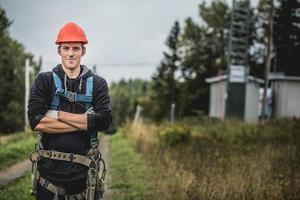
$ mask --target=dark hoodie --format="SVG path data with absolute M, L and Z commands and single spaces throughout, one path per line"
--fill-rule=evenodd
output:
M 90 138 L 88 132 L 99 131 L 107 129 L 112 120 L 111 115 L 111 111 L 109 105 L 110 100 L 108 93 L 108 87 L 106 81 L 101 77 L 93 74 L 93 72 L 83 65 L 81 67 L 81 72 L 78 78 L 74 79 L 69 79 L 64 72 L 61 65 L 59 65 L 52 69 L 62 80 L 62 88 L 66 88 L 70 91 L 78 93 L 85 94 L 86 88 L 86 79 L 89 77 L 94 75 L 93 84 L 93 100 L 92 104 L 95 114 L 88 114 L 88 131 L 78 131 L 69 133 L 57 134 L 51 134 L 43 133 L 41 141 L 42 145 L 45 150 L 56 150 L 62 152 L 85 155 L 90 147 Z M 28 109 L 28 117 L 32 130 L 33 130 L 50 108 L 56 87 L 52 76 L 52 72 L 44 72 L 39 74 L 38 74 L 31 88 Z M 43 157 L 38 163 L 38 168 L 41 176 L 50 181 L 72 181 L 87 177 L 87 167 L 83 166 L 84 165 L 63 161 L 51 160 Z M 59 110 L 79 114 L 86 112 L 84 103 L 79 104 L 79 103 L 70 102 L 66 99 L 60 98 Z

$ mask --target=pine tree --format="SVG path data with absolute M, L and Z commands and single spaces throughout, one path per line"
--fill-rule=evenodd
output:
M 178 94 L 178 77 L 175 76 L 178 71 L 180 65 L 180 61 L 178 44 L 180 32 L 180 28 L 178 20 L 176 21 L 173 26 L 169 35 L 165 43 L 168 48 L 168 52 L 163 52 L 164 58 L 159 66 L 158 65 L 157 72 L 152 76 L 153 82 L 153 87 L 154 97 L 153 95 L 154 100 L 158 105 L 160 109 L 156 119 L 160 119 L 164 117 L 167 117 L 172 103 L 177 103 L 178 98 L 176 94 Z
M 270 0 L 260 0 L 258 4 L 257 8 L 251 10 L 251 16 L 252 16 L 250 28 L 250 41 L 251 39 L 250 44 L 253 47 L 249 57 L 250 73 L 252 75 L 261 78 L 265 77 L 264 76 L 264 71 L 266 63 L 265 64 L 267 53 L 267 46 L 268 40 L 267 38 L 269 30 L 268 22 L 268 18 L 270 13 L 270 8 L 269 4 Z
M 190 17 L 185 21 L 185 25 L 181 41 L 181 47 L 183 52 L 182 57 L 182 72 L 184 79 L 180 86 L 181 97 L 180 101 L 182 106 L 180 112 L 182 116 L 195 114 L 200 110 L 205 113 L 208 113 L 209 103 L 209 86 L 205 81 L 206 78 L 215 76 L 219 73 L 224 74 L 227 66 L 228 31 L 230 14 L 228 5 L 224 1 L 216 0 L 209 5 L 204 2 L 199 7 L 199 13 L 204 23 L 203 25 L 197 25 Z
M 276 57 L 276 62 L 273 71 L 278 72 L 283 72 L 287 75 L 296 76 L 300 76 L 300 56 L 299 58 L 300 47 L 300 2 L 295 0 L 280 0 L 280 6 L 277 10 L 275 20 L 275 35 Z

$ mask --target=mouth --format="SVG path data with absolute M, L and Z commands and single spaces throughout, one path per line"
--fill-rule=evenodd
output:
M 67 62 L 71 64 L 75 63 L 77 61 L 74 59 L 68 59 Z

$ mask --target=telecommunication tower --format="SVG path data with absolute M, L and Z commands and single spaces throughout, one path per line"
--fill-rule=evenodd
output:
M 246 86 L 248 80 L 249 64 L 248 60 L 249 42 L 250 11 L 250 4 L 249 0 L 233 0 L 230 26 L 229 41 L 228 56 L 227 83 L 226 104 L 225 117 L 231 117 L 244 118 L 245 112 Z

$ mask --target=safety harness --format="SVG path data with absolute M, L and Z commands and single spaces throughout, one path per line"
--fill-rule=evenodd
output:
M 58 200 L 58 195 L 65 196 L 66 199 L 71 200 L 83 199 L 90 200 L 99 200 L 103 198 L 104 188 L 104 182 L 106 171 L 106 166 L 101 153 L 99 149 L 99 141 L 97 136 L 97 132 L 90 133 L 90 140 L 91 148 L 86 155 L 81 155 L 70 153 L 66 153 L 53 150 L 44 150 L 42 146 L 41 139 L 42 134 L 40 131 L 39 136 L 39 142 L 35 146 L 35 150 L 31 153 L 30 158 L 32 165 L 32 173 L 31 178 L 32 182 L 31 189 L 31 194 L 36 196 L 36 187 L 38 183 L 48 190 L 55 194 L 54 200 Z M 57 160 L 72 162 L 80 164 L 88 167 L 87 175 L 86 190 L 81 193 L 69 195 L 64 188 L 55 185 L 46 180 L 39 175 L 37 168 L 37 162 L 41 157 L 50 159 Z M 72 102 L 78 102 L 85 103 L 85 108 L 88 113 L 93 113 L 92 102 L 93 98 L 92 94 L 93 90 L 93 76 L 87 78 L 86 83 L 86 94 L 78 94 L 74 92 L 68 91 L 65 85 L 65 89 L 62 88 L 61 80 L 57 74 L 53 72 L 52 74 L 56 89 L 51 105 L 51 110 L 58 110 L 59 106 L 60 98 L 64 98 Z M 100 177 L 100 168 L 101 162 L 103 168 Z

